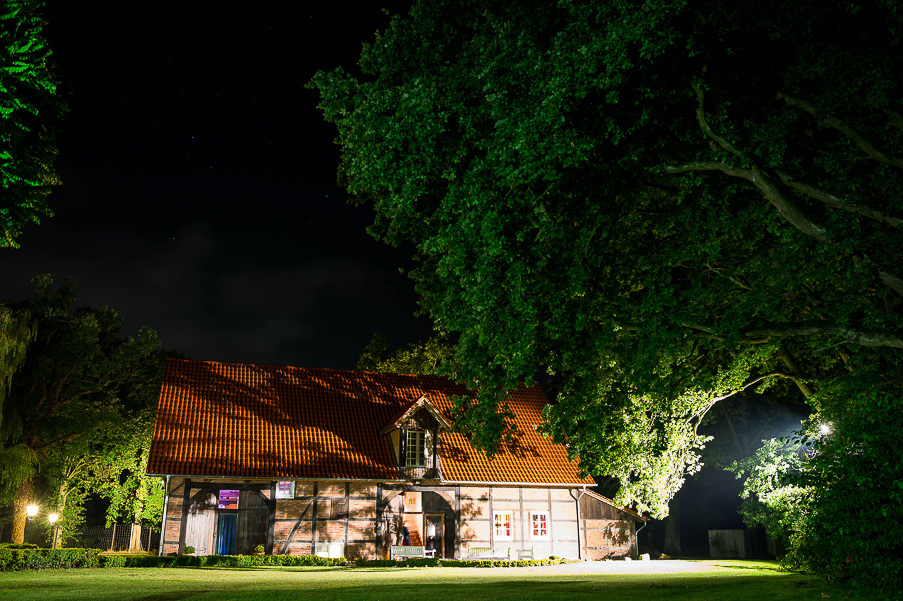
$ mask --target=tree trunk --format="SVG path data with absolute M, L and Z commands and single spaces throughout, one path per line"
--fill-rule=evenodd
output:
M 15 544 L 20 544 L 24 543 L 25 530 L 27 521 L 26 508 L 29 504 L 32 485 L 30 480 L 20 486 L 15 494 L 11 542 Z
M 132 524 L 131 528 L 130 539 L 130 553 L 136 553 L 142 551 L 141 542 L 141 534 L 142 528 L 140 524 Z
M 682 555 L 682 550 L 680 532 L 680 505 L 679 496 L 675 495 L 669 503 L 669 515 L 664 521 L 665 531 L 664 553 L 671 556 L 678 556 Z
M 67 502 L 69 491 L 66 481 L 65 480 L 60 483 L 57 498 L 57 502 L 55 512 L 59 515 L 58 520 L 62 518 Z M 60 548 L 61 528 L 59 521 L 52 526 L 51 541 L 51 548 L 54 549 Z

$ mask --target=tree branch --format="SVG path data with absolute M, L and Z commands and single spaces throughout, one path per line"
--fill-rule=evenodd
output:
M 879 150 L 867 139 L 855 129 L 833 116 L 821 118 L 820 122 L 842 132 L 856 144 L 866 154 L 876 160 L 903 169 L 903 159 L 889 156 Z M 811 102 L 781 93 L 776 96 L 790 106 L 807 112 L 818 119 L 819 117 L 817 109 Z
M 782 172 L 778 171 L 776 173 L 784 184 L 802 193 L 811 198 L 822 202 L 834 208 L 837 208 L 849 212 L 859 214 L 892 227 L 899 228 L 903 225 L 903 220 L 885 215 L 882 213 L 869 208 L 849 203 L 832 194 L 823 191 L 813 186 L 796 181 L 788 175 Z
M 795 361 L 783 344 L 778 348 L 779 355 L 791 373 L 796 377 L 795 382 L 803 394 L 807 397 L 811 396 L 813 393 L 812 389 L 804 382 L 800 378 L 801 373 Z
M 795 324 L 779 324 L 766 326 L 753 330 L 746 331 L 743 335 L 747 337 L 763 337 L 785 338 L 797 336 L 809 336 L 829 334 L 836 334 L 844 338 L 849 342 L 868 347 L 887 347 L 903 349 L 903 337 L 883 332 L 867 332 L 841 326 L 825 321 L 814 321 Z
M 696 113 L 700 128 L 705 135 L 717 143 L 722 149 L 738 157 L 742 158 L 742 153 L 731 145 L 722 137 L 715 132 L 710 126 L 707 121 L 704 109 L 704 92 L 700 86 L 694 84 L 692 87 L 696 95 L 698 101 L 697 106 Z
M 765 197 L 791 225 L 803 233 L 820 241 L 827 241 L 827 236 L 825 228 L 807 217 L 783 194 L 775 183 L 763 172 L 756 166 L 749 169 L 737 169 L 729 167 L 719 162 L 691 162 L 686 164 L 664 166 L 663 171 L 668 174 L 674 174 L 692 171 L 719 171 L 727 175 L 744 179 L 751 182 L 762 192 Z

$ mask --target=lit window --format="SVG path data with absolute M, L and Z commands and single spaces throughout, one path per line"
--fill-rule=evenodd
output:
M 548 527 L 549 525 L 549 521 L 548 512 L 531 512 L 530 517 L 530 537 L 533 539 L 547 539 L 549 535 Z
M 509 540 L 513 538 L 514 530 L 513 512 L 507 511 L 502 511 L 500 512 L 494 512 L 494 532 L 496 540 Z
M 276 489 L 276 499 L 294 499 L 294 481 L 278 481 Z
M 425 436 L 423 431 L 409 430 L 407 434 L 406 459 L 406 465 L 410 467 L 425 467 Z

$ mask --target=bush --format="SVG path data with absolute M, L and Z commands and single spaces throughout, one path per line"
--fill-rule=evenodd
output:
M 858 395 L 837 407 L 826 407 L 823 413 L 832 425 L 832 432 L 819 440 L 800 481 L 807 489 L 807 519 L 793 538 L 787 560 L 790 564 L 833 579 L 850 579 L 853 585 L 862 588 L 879 588 L 888 591 L 903 591 L 903 465 L 898 451 L 892 451 L 903 437 L 903 424 L 899 416 L 900 401 L 890 395 L 873 393 Z
M 348 562 L 343 558 L 326 558 L 308 555 L 267 555 L 263 556 L 243 555 L 226 556 L 220 555 L 194 556 L 166 556 L 162 557 L 145 555 L 103 555 L 101 559 L 101 565 L 105 567 L 158 567 L 162 568 L 183 567 L 248 567 L 271 566 L 345 566 Z
M 0 549 L 0 571 L 15 571 L 20 570 L 85 568 L 99 567 L 101 549 L 81 549 L 77 548 L 65 549 L 18 549 L 6 547 Z

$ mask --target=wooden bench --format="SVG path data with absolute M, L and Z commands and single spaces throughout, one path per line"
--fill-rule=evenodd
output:
M 497 546 L 495 547 L 469 547 L 467 550 L 467 560 L 510 560 L 510 546 Z
M 423 546 L 412 545 L 406 546 L 392 545 L 390 548 L 390 558 L 393 560 L 397 559 L 420 558 L 434 558 L 436 549 L 427 549 Z

